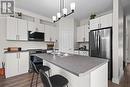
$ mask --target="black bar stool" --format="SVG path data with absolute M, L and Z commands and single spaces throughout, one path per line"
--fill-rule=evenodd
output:
M 42 64 L 36 65 L 35 66 L 34 62 L 30 61 L 32 66 L 33 72 L 32 78 L 31 82 L 30 87 L 32 87 L 34 77 L 35 73 L 37 74 L 36 85 L 36 87 L 37 87 L 38 82 L 39 70 L 43 70 L 44 72 L 48 71 L 49 78 L 50 76 L 50 71 L 49 73 L 50 68 L 47 66 L 43 66 Z
M 42 82 L 44 87 L 63 87 L 67 86 L 68 87 L 68 83 L 69 81 L 64 77 L 60 75 L 56 75 L 49 77 L 47 75 L 43 70 L 40 70 L 40 74 Z

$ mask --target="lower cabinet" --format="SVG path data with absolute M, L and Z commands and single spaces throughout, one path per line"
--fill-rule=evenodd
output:
M 89 52 L 87 51 L 80 51 L 76 50 L 75 52 L 74 50 L 74 54 L 85 56 L 89 56 Z
M 6 58 L 6 62 L 5 71 L 6 78 L 18 75 L 23 74 L 28 72 L 29 66 L 29 52 L 18 52 L 14 53 L 7 53 L 5 54 Z

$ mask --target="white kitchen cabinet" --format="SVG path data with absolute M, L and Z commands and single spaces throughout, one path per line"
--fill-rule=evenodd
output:
M 83 56 L 88 56 L 88 51 L 80 51 L 79 54 Z
M 84 34 L 85 30 L 85 26 L 81 26 L 77 28 L 77 42 L 84 42 L 85 40 L 85 34 L 84 36 L 85 32 Z
M 17 40 L 17 19 L 12 17 L 8 17 L 7 20 L 7 28 L 6 39 L 9 40 Z
M 75 49 L 74 54 L 85 56 L 89 56 L 89 51 L 84 51 L 76 50 Z
M 79 51 L 75 50 L 74 53 L 75 54 L 79 55 Z
M 51 37 L 51 31 L 52 27 L 48 25 L 45 25 L 45 41 L 51 41 L 52 40 Z
M 83 25 L 77 28 L 77 42 L 82 42 L 89 41 L 89 30 L 87 25 Z
M 28 40 L 28 36 L 27 27 L 27 21 L 25 20 L 18 19 L 18 24 L 17 22 L 18 27 L 17 32 L 18 30 L 18 40 Z
M 101 28 L 110 27 L 112 26 L 112 14 L 108 14 L 104 16 L 101 16 L 100 19 L 101 20 L 100 23 L 101 25 L 100 26 Z
M 100 18 L 101 17 L 90 20 L 90 28 L 91 30 L 95 29 L 99 29 L 100 25 Z
M 39 32 L 45 32 L 44 28 L 44 24 L 37 24 L 38 33 Z
M 32 32 L 36 31 L 36 23 L 28 21 L 28 31 L 34 31 Z
M 6 54 L 6 61 L 5 72 L 6 78 L 18 75 L 19 74 L 18 71 L 18 66 L 19 68 L 18 63 L 18 55 L 15 53 L 8 53 L 10 54 Z
M 28 31 L 37 32 L 44 32 L 45 31 L 44 28 L 44 24 L 37 23 L 29 21 L 28 22 Z
M 24 20 L 11 17 L 7 17 L 7 32 L 6 30 L 7 34 L 6 32 L 7 38 L 6 36 L 7 40 L 27 40 L 28 39 L 27 32 L 27 21 Z
M 74 19 L 63 18 L 65 19 L 63 21 L 62 19 L 59 23 L 59 51 L 61 52 L 70 53 L 74 53 L 74 39 L 75 25 L 74 27 L 75 23 L 74 25 Z
M 50 41 L 55 42 L 57 39 L 58 41 L 58 33 L 59 35 L 57 28 L 55 26 L 49 25 L 45 25 L 45 41 L 49 41 L 50 43 Z
M 112 27 L 112 13 L 105 15 L 94 19 L 90 20 L 90 30 L 93 30 L 107 27 Z
M 27 52 L 22 52 L 20 53 L 19 54 L 19 74 L 27 73 L 29 69 L 29 53 Z
M 5 71 L 6 78 L 18 75 L 23 74 L 28 72 L 29 66 L 29 53 L 27 52 L 17 52 L 15 53 L 7 53 L 5 54 L 6 58 L 6 62 Z
M 85 25 L 85 29 L 84 34 L 85 38 L 85 42 L 88 42 L 89 40 L 89 34 L 90 30 L 87 25 Z

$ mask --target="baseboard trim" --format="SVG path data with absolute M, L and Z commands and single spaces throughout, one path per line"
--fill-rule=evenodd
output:
M 119 78 L 114 78 L 113 76 L 112 81 L 113 83 L 118 84 L 119 84 L 120 80 L 119 82 Z

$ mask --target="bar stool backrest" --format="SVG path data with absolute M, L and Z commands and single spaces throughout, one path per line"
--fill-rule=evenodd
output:
M 52 87 L 52 85 L 49 78 L 46 73 L 42 70 L 40 70 L 40 76 L 44 87 Z
M 32 68 L 34 72 L 39 73 L 39 72 L 36 66 L 32 60 L 29 62 L 31 62 Z

